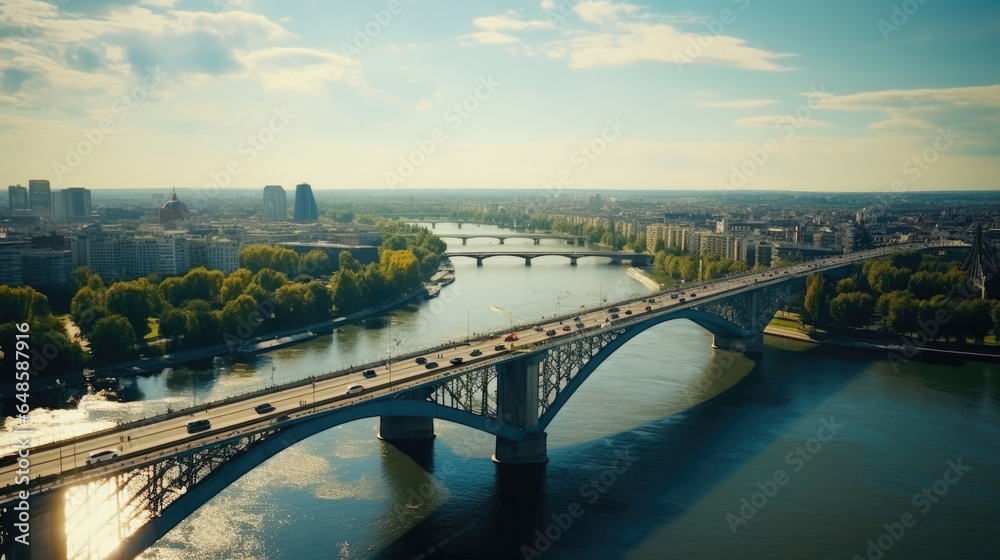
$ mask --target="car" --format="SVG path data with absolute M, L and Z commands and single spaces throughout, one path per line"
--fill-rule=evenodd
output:
M 692 298 L 697 296 L 697 294 L 693 292 L 689 294 L 690 298 L 691 296 Z
M 680 298 L 679 301 L 679 303 L 685 303 L 686 299 L 684 298 Z
M 507 349 L 505 344 L 498 344 L 494 346 L 494 351 L 503 351 Z
M 99 451 L 91 452 L 85 462 L 86 465 L 96 464 L 101 462 L 114 460 L 118 458 L 118 454 L 112 450 L 103 450 Z
M 436 362 L 428 362 L 424 365 L 426 369 L 433 369 L 438 367 L 440 365 Z
M 546 331 L 546 336 L 550 336 L 548 337 L 554 336 L 557 334 L 555 330 L 553 329 Z
M 672 299 L 676 299 L 678 298 L 678 294 L 671 294 L 670 297 Z
M 506 342 L 519 341 L 518 337 L 516 333 L 512 332 L 504 338 L 504 341 Z
M 479 349 L 475 349 L 470 352 L 470 356 L 474 356 L 473 357 L 482 355 L 482 351 Z
M 540 326 L 535 326 L 534 329 L 537 332 L 543 332 L 544 330 L 544 328 Z
M 572 319 L 576 322 L 579 322 L 580 321 L 580 317 L 578 316 L 577 316 Z
M 457 357 L 450 359 L 449 362 L 454 365 L 458 365 L 462 363 L 464 359 L 461 357 Z
M 364 387 L 361 385 L 353 385 L 348 388 L 348 389 L 346 393 L 348 395 L 360 394 L 364 391 Z
M 617 307 L 612 307 L 608 309 L 609 314 L 610 313 L 616 313 L 620 311 L 621 310 Z
M 206 419 L 190 421 L 187 424 L 187 433 L 195 433 L 203 431 L 209 429 L 211 426 L 210 420 Z
M 574 325 L 579 329 L 583 329 L 585 325 L 581 322 L 578 322 Z
M 376 377 L 377 375 L 376 371 L 373 369 L 368 369 L 363 372 L 363 376 L 368 379 Z
M 419 357 L 415 359 L 415 363 L 418 364 L 424 364 L 427 362 L 427 358 L 425 357 Z
M 626 310 L 625 313 L 627 315 L 631 315 L 632 313 L 632 311 L 630 310 Z
M 275 407 L 269 403 L 264 403 L 254 407 L 255 412 L 259 414 L 265 414 L 274 411 Z
M 644 310 L 648 312 L 652 310 L 652 307 L 647 305 Z
M 615 313 L 610 316 L 611 319 L 617 319 L 619 318 L 619 314 L 617 313 Z
M 571 331 L 571 326 L 567 325 L 566 325 L 561 329 L 564 331 Z
M 649 298 L 648 301 L 650 303 L 655 303 L 655 299 L 653 298 Z

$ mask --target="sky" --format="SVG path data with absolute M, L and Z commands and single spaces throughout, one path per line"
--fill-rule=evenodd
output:
M 798 0 L 557 1 L 465 2 L 456 0 L 294 1 L 230 0 L 0 0 L 0 177 L 10 185 L 48 178 L 54 187 L 248 188 L 309 182 L 317 189 L 513 188 L 518 189 L 652 189 L 856 191 L 889 192 L 996 189 L 1000 172 L 1000 2 L 961 0 L 845 0 L 815 3 Z

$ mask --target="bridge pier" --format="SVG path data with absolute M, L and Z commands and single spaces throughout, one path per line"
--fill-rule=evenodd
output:
M 462 241 L 462 245 L 467 245 L 467 238 L 462 238 L 461 241 Z
M 476 263 L 477 267 L 482 267 L 483 265 L 483 260 L 485 260 L 481 257 L 476 257 Z
M 540 238 L 532 238 L 533 240 L 533 244 L 536 245 L 540 245 Z
M 499 239 L 499 243 L 500 245 L 504 245 L 505 243 L 505 238 L 501 237 Z
M 67 549 L 65 488 L 58 488 L 33 496 L 28 499 L 30 520 L 29 543 L 28 547 L 13 540 L 7 558 L 11 560 L 67 560 Z M 23 533 L 12 525 L 17 522 L 19 512 L 13 509 L 21 500 L 17 500 L 4 505 L 4 530 L 11 539 Z
M 433 422 L 433 418 L 423 417 L 401 416 L 380 416 L 378 439 L 389 442 L 398 440 L 429 439 L 435 437 Z
M 578 261 L 577 257 L 570 257 L 570 262 L 571 266 L 575 266 L 579 263 L 576 262 Z
M 525 257 L 525 266 L 531 266 L 531 260 L 533 259 Z
M 499 419 L 528 433 L 524 440 L 519 442 L 498 436 L 492 460 L 499 464 L 536 464 L 548 462 L 546 450 L 546 432 L 537 429 L 539 402 L 539 365 L 546 353 L 526 356 L 518 360 L 505 363 L 498 366 L 497 396 L 497 408 Z

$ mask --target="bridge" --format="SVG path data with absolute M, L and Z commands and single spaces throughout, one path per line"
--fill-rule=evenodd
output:
M 568 258 L 571 265 L 577 265 L 580 258 L 594 257 L 610 259 L 610 264 L 621 264 L 624 260 L 637 264 L 647 265 L 652 263 L 653 255 L 642 253 L 606 251 L 481 251 L 477 252 L 467 251 L 449 251 L 444 252 L 448 258 L 463 257 L 476 259 L 477 266 L 483 266 L 483 261 L 489 258 L 506 256 L 524 258 L 526 266 L 531 266 L 531 261 L 535 258 L 547 256 L 556 256 Z
M 577 236 L 553 234 L 531 234 L 527 233 L 523 234 L 471 234 L 467 235 L 459 234 L 438 234 L 438 237 L 445 238 L 460 239 L 465 246 L 469 239 L 480 238 L 498 239 L 500 245 L 504 245 L 506 239 L 532 239 L 535 245 L 540 245 L 541 239 L 550 239 L 563 240 L 572 245 L 576 244 L 582 246 L 586 245 L 586 238 L 582 236 Z
M 569 399 L 604 360 L 638 334 L 665 321 L 688 318 L 714 334 L 714 347 L 738 354 L 758 355 L 763 349 L 763 330 L 778 309 L 804 287 L 806 275 L 816 272 L 838 277 L 846 275 L 854 264 L 902 250 L 928 249 L 932 245 L 917 244 L 879 249 L 824 259 L 687 288 L 685 292 L 624 301 L 537 324 L 515 327 L 518 342 L 489 337 L 449 344 L 232 398 L 21 451 L 7 453 L 0 461 L 0 481 L 15 481 L 22 470 L 27 480 L 0 488 L 8 559 L 134 558 L 223 489 L 280 451 L 319 432 L 357 419 L 380 417 L 378 437 L 388 442 L 433 438 L 435 417 L 478 429 L 496 436 L 494 460 L 500 465 L 546 463 L 546 428 Z M 20 533 L 15 514 L 30 511 L 30 549 L 10 541 Z M 117 458 L 88 465 L 90 454 L 106 450 L 118 452 Z M 206 419 L 211 426 L 202 432 L 188 433 L 187 422 Z M 442 354 L 438 368 L 415 363 L 415 358 Z M 87 542 L 68 544 L 68 534 L 86 533 Z M 256 406 L 266 403 L 275 408 L 258 413 Z M 91 527 L 98 522 L 111 529 L 100 532 Z M 375 377 L 362 375 L 365 369 L 375 369 Z

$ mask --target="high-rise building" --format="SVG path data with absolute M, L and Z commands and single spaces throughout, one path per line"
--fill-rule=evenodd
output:
M 301 222 L 316 221 L 318 218 L 318 212 L 315 200 L 310 185 L 306 183 L 296 185 L 294 220 Z
M 12 214 L 14 210 L 24 210 L 29 209 L 29 202 L 28 189 L 19 185 L 8 187 L 9 209 Z
M 280 185 L 270 185 L 264 187 L 263 196 L 263 218 L 270 221 L 287 219 L 287 202 L 285 190 Z
M 62 223 L 85 223 L 91 221 L 91 193 L 89 189 L 76 187 L 57 191 L 52 195 L 52 221 Z
M 51 195 L 50 184 L 48 180 L 29 180 L 29 200 L 30 208 L 37 211 L 45 213 L 51 212 Z

